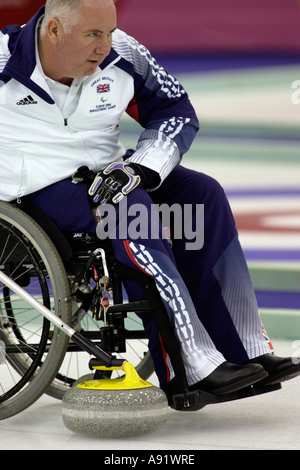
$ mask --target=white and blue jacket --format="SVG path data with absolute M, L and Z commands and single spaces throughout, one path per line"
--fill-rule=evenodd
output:
M 44 7 L 24 26 L 8 26 L 0 32 L 0 200 L 11 201 L 71 176 L 78 167 L 85 165 L 96 172 L 124 155 L 125 150 L 120 141 L 120 119 L 125 111 L 140 123 L 144 129 L 139 139 L 136 150 L 129 160 L 143 165 L 157 172 L 162 181 L 180 161 L 182 156 L 189 148 L 198 129 L 198 121 L 185 91 L 175 78 L 157 64 L 146 48 L 120 30 L 114 31 L 112 48 L 110 54 L 93 75 L 84 78 L 77 108 L 66 120 L 54 100 L 43 74 L 37 65 L 36 54 L 36 30 L 44 11 Z

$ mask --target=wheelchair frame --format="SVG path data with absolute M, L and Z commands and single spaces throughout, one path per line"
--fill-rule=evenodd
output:
M 69 338 L 68 345 L 64 352 L 70 351 L 82 350 L 94 357 L 90 362 L 90 370 L 99 365 L 109 368 L 121 366 L 124 360 L 118 359 L 113 354 L 115 350 L 126 351 L 126 334 L 134 338 L 136 332 L 125 332 L 124 325 L 124 320 L 129 312 L 151 312 L 156 320 L 166 350 L 170 357 L 174 370 L 183 390 L 187 389 L 184 367 L 181 359 L 179 346 L 169 322 L 167 313 L 156 288 L 154 280 L 149 276 L 119 263 L 113 255 L 108 241 L 101 247 L 102 242 L 96 239 L 96 243 L 93 247 L 89 246 L 83 250 L 81 244 L 74 258 L 74 248 L 71 244 L 69 236 L 74 241 L 71 234 L 64 234 L 49 217 L 44 214 L 40 209 L 27 200 L 16 206 L 4 202 L 0 202 L 0 228 L 3 218 L 8 220 L 10 225 L 14 226 L 14 217 L 21 217 L 21 223 L 18 228 L 19 233 L 23 231 L 22 220 L 32 225 L 34 231 L 39 230 L 36 239 L 42 231 L 57 253 L 56 257 L 61 259 L 67 273 L 70 268 L 77 270 L 73 286 L 77 286 L 76 293 L 76 300 L 81 302 L 74 315 L 65 322 L 58 311 L 52 312 L 49 307 L 36 300 L 26 289 L 22 275 L 17 283 L 9 277 L 9 271 L 13 269 L 5 265 L 1 267 L 0 258 L 0 281 L 9 289 L 55 326 L 58 331 Z M 101 347 L 76 330 L 76 326 L 86 314 L 88 310 L 100 308 L 102 289 L 98 287 L 101 275 L 110 281 L 113 294 L 113 303 L 105 311 L 107 322 L 99 331 L 99 339 Z M 146 300 L 135 302 L 123 302 L 122 287 L 122 280 L 126 277 L 134 279 L 144 287 Z M 85 279 L 88 269 L 97 275 L 96 284 L 92 290 L 85 293 L 80 284 Z M 6 418 L 5 401 L 1 403 L 0 395 L 0 419 Z M 60 300 L 60 304 L 71 302 L 75 292 L 71 292 L 68 297 Z M 39 393 L 36 399 L 47 390 L 48 382 Z M 95 374 L 95 379 L 106 374 L 97 370 Z M 17 354 L 17 350 L 10 346 L 11 355 Z M 23 409 L 33 403 L 31 398 L 28 405 L 24 402 Z M 23 344 L 20 348 L 24 352 L 28 346 Z M 13 409 L 8 412 L 9 417 L 15 413 Z M 30 236 L 25 232 L 25 238 Z

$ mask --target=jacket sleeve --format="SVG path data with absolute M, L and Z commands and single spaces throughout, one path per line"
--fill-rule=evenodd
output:
M 167 177 L 174 167 L 180 163 L 182 155 L 189 150 L 199 126 L 195 111 L 185 90 L 175 78 L 156 62 L 147 49 L 131 37 L 120 32 L 120 43 L 117 51 L 122 57 L 131 63 L 134 82 L 134 95 L 127 109 L 128 114 L 136 120 L 144 129 L 140 136 L 135 153 L 128 160 L 140 164 L 158 173 L 162 182 Z

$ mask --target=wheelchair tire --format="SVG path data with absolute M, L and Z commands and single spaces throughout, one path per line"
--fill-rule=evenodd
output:
M 5 419 L 17 414 L 30 406 L 42 395 L 55 378 L 63 360 L 69 343 L 69 338 L 61 332 L 38 312 L 34 310 L 7 287 L 0 283 L 0 419 Z M 72 314 L 69 283 L 63 263 L 55 247 L 50 239 L 40 226 L 29 216 L 11 204 L 0 201 L 0 268 L 17 283 L 47 307 L 61 317 L 64 322 L 70 323 Z

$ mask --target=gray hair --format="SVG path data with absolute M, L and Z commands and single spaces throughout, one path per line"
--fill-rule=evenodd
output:
M 42 22 L 41 29 L 41 35 L 46 33 L 47 24 L 50 19 L 54 17 L 60 20 L 66 34 L 68 34 L 71 30 L 79 21 L 79 9 L 83 0 L 47 0 L 45 7 L 45 15 Z M 96 0 L 94 1 L 102 2 L 107 0 Z M 118 0 L 108 0 L 116 3 Z

